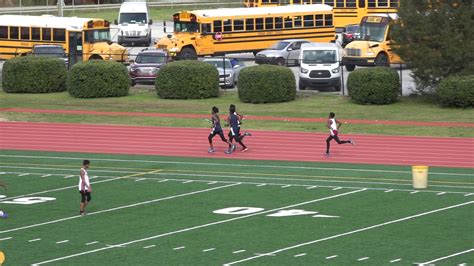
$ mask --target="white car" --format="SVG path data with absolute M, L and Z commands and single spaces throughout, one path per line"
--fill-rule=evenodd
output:
M 260 64 L 275 64 L 283 66 L 293 65 L 297 65 L 299 64 L 298 60 L 300 52 L 301 45 L 305 43 L 310 43 L 306 40 L 296 39 L 290 39 L 288 40 L 283 40 L 276 43 L 268 49 L 258 52 L 255 56 L 255 63 Z

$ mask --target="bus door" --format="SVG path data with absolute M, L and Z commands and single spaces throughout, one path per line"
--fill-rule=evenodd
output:
M 69 32 L 69 61 L 69 65 L 71 66 L 78 62 L 82 62 L 83 50 L 83 43 L 82 32 Z
M 215 36 L 216 35 L 211 32 L 211 24 L 209 23 L 202 23 L 201 26 L 201 34 L 196 35 L 196 45 L 197 45 L 196 49 L 199 51 L 198 54 L 213 54 L 214 52 L 214 44 Z

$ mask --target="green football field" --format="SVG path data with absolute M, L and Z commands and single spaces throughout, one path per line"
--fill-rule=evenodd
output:
M 0 249 L 6 256 L 5 265 L 49 264 L 54 265 L 277 265 L 316 265 L 323 264 L 346 265 L 368 264 L 373 265 L 411 265 L 415 263 L 433 263 L 441 265 L 474 264 L 474 169 L 430 168 L 429 188 L 425 190 L 414 190 L 411 185 L 411 167 L 371 165 L 284 162 L 125 155 L 64 153 L 22 151 L 0 151 L 0 180 L 8 185 L 8 190 L 0 190 L 0 209 L 10 214 L 7 219 L 0 219 Z M 79 217 L 78 173 L 83 159 L 91 159 L 90 174 L 93 190 L 87 216 Z

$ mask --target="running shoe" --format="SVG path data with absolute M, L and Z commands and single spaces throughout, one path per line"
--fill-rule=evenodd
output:
M 8 214 L 6 212 L 2 211 L 0 211 L 0 217 L 3 218 L 8 218 Z
M 225 150 L 225 154 L 232 154 L 233 151 L 230 149 L 226 151 Z
M 253 135 L 249 132 L 245 132 L 244 135 L 245 136 L 251 136 Z
M 235 151 L 237 146 L 235 145 L 237 144 L 232 144 L 232 152 L 234 152 Z
M 249 150 L 247 147 L 245 149 L 244 147 L 241 151 L 241 152 L 245 152 Z
M 208 153 L 214 153 L 215 151 L 215 149 L 211 148 L 209 148 Z
M 330 157 L 330 153 L 326 153 L 324 154 L 326 157 Z

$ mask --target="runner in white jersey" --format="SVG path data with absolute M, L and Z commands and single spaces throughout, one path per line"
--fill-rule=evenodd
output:
M 91 200 L 91 196 L 92 188 L 90 184 L 89 178 L 87 170 L 88 170 L 90 164 L 90 160 L 84 160 L 83 162 L 83 166 L 80 170 L 79 183 L 78 188 L 81 195 L 80 212 L 81 216 L 86 214 L 85 210 L 87 205 Z
M 355 142 L 352 140 L 341 141 L 338 136 L 338 128 L 340 128 L 342 124 L 335 118 L 335 113 L 331 112 L 329 115 L 329 117 L 326 125 L 330 132 L 330 136 L 326 139 L 326 151 L 325 155 L 328 156 L 331 154 L 329 153 L 330 147 L 330 142 L 333 138 L 338 144 L 344 144 L 349 143 L 355 146 Z

